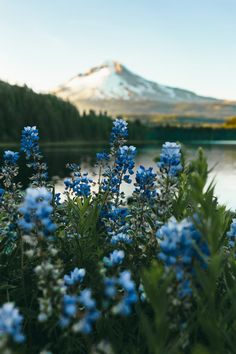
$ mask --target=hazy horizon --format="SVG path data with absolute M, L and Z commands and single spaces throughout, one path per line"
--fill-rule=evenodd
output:
M 232 0 L 202 0 L 194 1 L 182 0 L 178 2 L 174 0 L 136 0 L 113 2 L 106 0 L 89 0 L 85 2 L 73 0 L 41 1 L 32 0 L 12 1 L 0 0 L 0 46 L 1 50 L 0 59 L 0 79 L 8 81 L 12 83 L 25 84 L 37 91 L 47 91 L 66 81 L 77 74 L 82 72 L 107 60 L 115 60 L 120 62 L 130 70 L 145 78 L 162 84 L 190 90 L 200 95 L 209 96 L 231 100 L 236 100 L 236 47 L 232 45 L 236 28 L 235 16 L 236 10 L 236 2 Z

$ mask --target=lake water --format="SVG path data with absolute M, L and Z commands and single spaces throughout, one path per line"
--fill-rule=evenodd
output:
M 196 155 L 198 146 L 202 146 L 206 154 L 210 168 L 214 167 L 214 170 L 209 174 L 209 179 L 215 178 L 216 187 L 215 192 L 220 202 L 225 204 L 232 209 L 236 209 L 236 141 L 234 142 L 215 142 L 213 145 L 206 142 L 198 143 L 200 142 L 184 144 L 185 149 L 187 154 L 187 158 L 194 158 Z M 63 188 L 63 180 L 69 173 L 65 166 L 67 162 L 80 164 L 82 168 L 89 172 L 89 174 L 93 174 L 93 166 L 96 160 L 96 152 L 103 151 L 107 146 L 83 146 L 75 145 L 65 147 L 62 145 L 59 147 L 49 147 L 44 146 L 42 150 L 49 166 L 49 172 L 50 176 L 58 176 L 59 180 L 57 184 L 57 189 L 62 192 Z M 143 145 L 137 147 L 136 166 L 143 165 L 146 167 L 151 166 L 155 167 L 155 163 L 153 160 L 160 154 L 161 144 L 156 144 L 154 145 Z M 125 184 L 125 191 L 129 194 L 132 192 L 129 185 Z M 24 172 L 24 179 L 26 175 Z

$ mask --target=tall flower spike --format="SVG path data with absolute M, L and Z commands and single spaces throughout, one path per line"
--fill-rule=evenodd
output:
M 163 144 L 162 149 L 160 156 L 160 162 L 158 163 L 158 167 L 168 175 L 168 176 L 173 177 L 177 176 L 180 171 L 182 170 L 181 159 L 181 146 L 178 144 L 169 142 L 165 142 L 167 143 Z
M 45 185 L 45 181 L 47 180 L 48 176 L 47 167 L 46 163 L 42 162 L 41 161 L 42 157 L 41 153 L 39 149 L 39 139 L 38 130 L 34 125 L 33 127 L 27 126 L 22 130 L 21 145 L 21 151 L 22 151 L 26 154 L 26 158 L 29 162 L 27 166 L 33 169 L 34 173 L 32 177 L 30 178 L 32 182 L 32 184 L 36 186 L 40 186 Z
M 127 130 L 128 123 L 122 119 L 117 119 L 113 122 L 113 126 L 112 128 L 110 141 L 111 145 L 115 147 L 120 146 L 125 142 L 125 140 L 128 136 L 128 128 Z
M 22 332 L 22 327 L 23 317 L 19 314 L 19 310 L 15 307 L 13 303 L 5 303 L 0 309 L 0 337 L 5 336 L 10 337 L 14 342 L 19 343 L 23 342 L 25 338 Z
M 16 189 L 16 185 L 14 184 L 13 180 L 18 174 L 19 168 L 17 164 L 19 158 L 19 154 L 20 153 L 9 150 L 5 150 L 3 154 L 3 159 L 4 163 L 2 167 L 1 168 L 0 177 L 2 178 L 3 182 L 4 188 L 9 189 Z
M 15 165 L 17 162 L 19 158 L 19 154 L 20 153 L 16 152 L 10 150 L 6 150 L 5 152 L 4 150 L 3 158 L 5 163 L 11 165 Z
M 40 154 L 38 142 L 39 140 L 38 130 L 35 125 L 34 127 L 26 126 L 28 127 L 24 127 L 22 131 L 21 144 L 21 151 L 25 152 L 27 160 L 28 159 L 36 155 Z
M 156 181 L 156 173 L 153 172 L 153 168 L 151 167 L 146 169 L 144 166 L 140 166 L 137 171 L 136 176 L 136 186 L 135 191 L 141 198 L 146 200 L 150 200 L 156 196 L 157 194 L 157 189 L 155 181 Z
M 71 176 L 73 177 L 69 178 L 66 178 L 64 181 L 66 191 L 69 191 L 68 190 L 73 193 L 77 196 L 82 197 L 89 197 L 91 193 L 91 185 L 94 181 L 92 179 L 88 177 L 88 173 L 82 173 L 79 165 L 75 164 L 70 164 L 66 166 L 72 170 Z
M 30 233 L 33 231 L 37 231 L 41 235 L 48 236 L 55 231 L 56 225 L 52 221 L 51 217 L 53 210 L 51 204 L 52 198 L 52 194 L 44 187 L 39 188 L 28 188 L 26 191 L 26 195 L 23 204 L 20 206 L 19 211 L 22 215 L 22 218 L 18 222 L 19 227 L 25 231 Z
M 207 267 L 204 257 L 209 257 L 209 250 L 205 241 L 203 240 L 201 235 L 191 220 L 185 219 L 178 223 L 173 217 L 166 224 L 161 227 L 157 233 L 157 236 L 160 247 L 160 251 L 158 255 L 159 259 L 164 263 L 166 270 L 173 269 L 177 280 L 180 284 L 179 289 L 180 296 L 190 295 L 191 291 L 189 286 L 191 277 L 193 273 L 193 263 L 194 259 L 199 261 L 200 265 L 204 268 Z M 198 254 L 197 248 L 202 252 Z

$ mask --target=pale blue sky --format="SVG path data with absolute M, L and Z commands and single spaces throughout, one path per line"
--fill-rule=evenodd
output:
M 13 82 L 24 83 L 37 90 L 47 90 L 77 74 L 108 59 L 118 60 L 130 69 L 143 76 L 154 81 L 183 88 L 191 89 L 200 94 L 236 100 L 236 0 L 69 0 L 0 0 L 0 78 Z

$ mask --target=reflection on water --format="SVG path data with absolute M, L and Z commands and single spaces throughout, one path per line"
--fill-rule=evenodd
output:
M 214 167 L 214 170 L 210 174 L 209 179 L 215 178 L 216 186 L 216 194 L 219 198 L 219 201 L 236 210 L 236 144 L 230 143 L 226 144 L 202 144 L 206 154 L 210 168 Z M 96 152 L 106 149 L 106 146 L 101 146 L 97 147 L 91 146 L 74 146 L 72 147 L 61 148 L 51 147 L 45 147 L 42 149 L 48 164 L 50 176 L 57 176 L 61 179 L 68 175 L 68 171 L 65 166 L 68 162 L 72 163 L 72 162 L 80 164 L 82 168 L 92 174 L 96 156 Z M 150 166 L 155 166 L 154 160 L 160 152 L 161 144 L 157 145 L 147 146 L 139 146 L 137 150 L 136 166 L 143 165 L 147 167 Z M 196 144 L 189 144 L 185 146 L 186 153 L 188 158 L 192 158 L 196 156 L 197 146 Z M 28 173 L 27 169 L 24 168 L 21 175 L 22 180 L 26 180 Z M 125 185 L 124 189 L 129 195 L 132 191 L 130 185 Z M 59 183 L 57 188 L 62 189 L 62 183 Z

